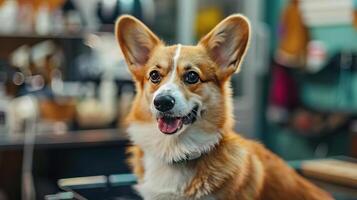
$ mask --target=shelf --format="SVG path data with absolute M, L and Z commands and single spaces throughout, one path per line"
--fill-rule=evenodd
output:
M 70 132 L 63 134 L 46 134 L 36 135 L 35 143 L 35 147 L 48 148 L 56 148 L 77 147 L 86 145 L 87 146 L 97 146 L 95 145 L 126 143 L 127 139 L 126 135 L 123 130 L 119 129 L 100 129 L 98 130 L 90 130 L 82 131 Z M 23 148 L 25 138 L 24 134 L 0 134 L 0 150 L 15 149 Z
M 114 35 L 114 32 L 110 31 L 98 31 L 100 32 L 92 31 L 94 32 L 88 31 L 82 31 L 84 32 L 72 33 L 50 34 L 40 35 L 42 34 L 32 33 L 10 33 L 6 34 L 4 33 L 0 33 L 0 39 L 55 39 L 74 40 L 80 40 L 84 38 L 89 34 L 99 34 L 97 35 L 104 34 L 113 33 Z
M 0 38 L 13 39 L 25 38 L 28 39 L 81 39 L 83 38 L 85 34 L 83 33 L 77 33 L 69 34 L 71 33 L 61 34 L 50 34 L 42 35 L 34 33 L 12 33 L 6 34 L 0 33 Z

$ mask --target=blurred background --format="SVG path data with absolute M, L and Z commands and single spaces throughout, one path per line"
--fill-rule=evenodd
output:
M 140 19 L 169 44 L 194 44 L 226 16 L 235 13 L 242 13 L 250 19 L 252 26 L 252 41 L 241 72 L 233 77 L 234 102 L 237 122 L 236 130 L 246 137 L 258 140 L 289 162 L 289 164 L 331 192 L 339 199 L 357 199 L 357 165 L 354 160 L 357 156 L 357 0 L 351 0 L 177 0 L 0 0 L 0 199 L 138 199 L 132 191 L 131 186 L 135 181 L 125 162 L 125 148 L 129 145 L 122 122 L 129 109 L 135 90 L 113 33 L 115 19 L 122 14 L 131 14 Z M 304 165 L 305 160 L 317 160 L 311 163 Z

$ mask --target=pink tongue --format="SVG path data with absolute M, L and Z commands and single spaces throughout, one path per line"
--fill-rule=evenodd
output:
M 173 134 L 182 124 L 182 120 L 179 118 L 173 120 L 169 122 L 165 121 L 163 118 L 159 118 L 158 121 L 158 126 L 161 132 L 165 133 L 166 134 Z

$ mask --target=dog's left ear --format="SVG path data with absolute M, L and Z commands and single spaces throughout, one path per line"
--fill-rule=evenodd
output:
M 241 64 L 247 49 L 250 38 L 250 25 L 248 19 L 241 15 L 237 14 L 238 15 L 232 15 L 228 17 L 218 24 L 214 29 L 201 39 L 198 45 L 202 45 L 207 51 L 212 60 L 217 64 L 220 68 L 218 72 L 220 78 L 226 78 L 239 69 L 240 64 Z

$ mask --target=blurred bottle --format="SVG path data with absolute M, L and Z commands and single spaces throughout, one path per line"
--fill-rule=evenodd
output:
M 130 14 L 145 22 L 149 21 L 154 18 L 152 10 L 154 8 L 152 0 L 140 1 L 142 0 L 100 0 L 98 3 L 97 11 L 97 15 L 100 21 L 104 26 L 100 29 L 106 29 L 106 25 L 110 24 L 114 24 L 119 15 L 126 14 Z M 142 17 L 144 16 L 145 18 Z
M 135 94 L 134 92 L 134 88 L 131 86 L 124 85 L 121 90 L 121 93 L 119 97 L 118 104 L 118 124 L 119 128 L 121 127 L 125 127 L 125 120 L 131 108 L 132 103 L 134 99 Z
M 115 115 L 116 98 L 117 92 L 117 87 L 113 76 L 106 74 L 108 75 L 104 75 L 101 81 L 99 88 L 99 94 L 100 102 L 102 103 L 103 107 L 103 112 L 107 113 L 108 122 L 114 119 Z
M 0 10 L 0 25 L 1 23 L 0 33 L 6 33 L 6 34 L 15 32 L 15 31 L 17 27 L 16 18 L 18 9 L 18 5 L 17 1 L 11 0 L 7 0 L 1 5 Z
M 198 13 L 197 14 L 195 25 L 196 30 L 196 34 L 197 38 L 201 38 L 202 37 L 207 33 L 223 19 L 223 12 L 219 7 L 215 6 L 211 6 L 200 9 Z
M 82 17 L 80 12 L 75 3 L 71 0 L 67 0 L 63 6 L 62 8 L 64 17 L 64 22 L 66 31 L 71 33 L 75 32 L 79 32 L 81 29 L 83 24 L 82 21 Z
M 50 33 L 51 29 L 50 12 L 47 4 L 43 4 L 39 9 L 37 14 L 35 28 L 35 32 L 40 35 L 47 35 Z
M 327 52 L 325 44 L 321 41 L 313 40 L 308 42 L 307 50 L 306 63 L 306 70 L 311 73 L 315 73 L 318 72 L 326 65 L 327 61 Z
M 22 33 L 32 33 L 34 28 L 34 12 L 32 4 L 28 2 L 24 3 L 19 5 L 19 9 L 17 17 L 17 30 L 15 31 Z
M 56 34 L 60 34 L 64 32 L 65 31 L 64 18 L 62 10 L 58 9 L 54 11 L 52 17 L 52 33 Z

